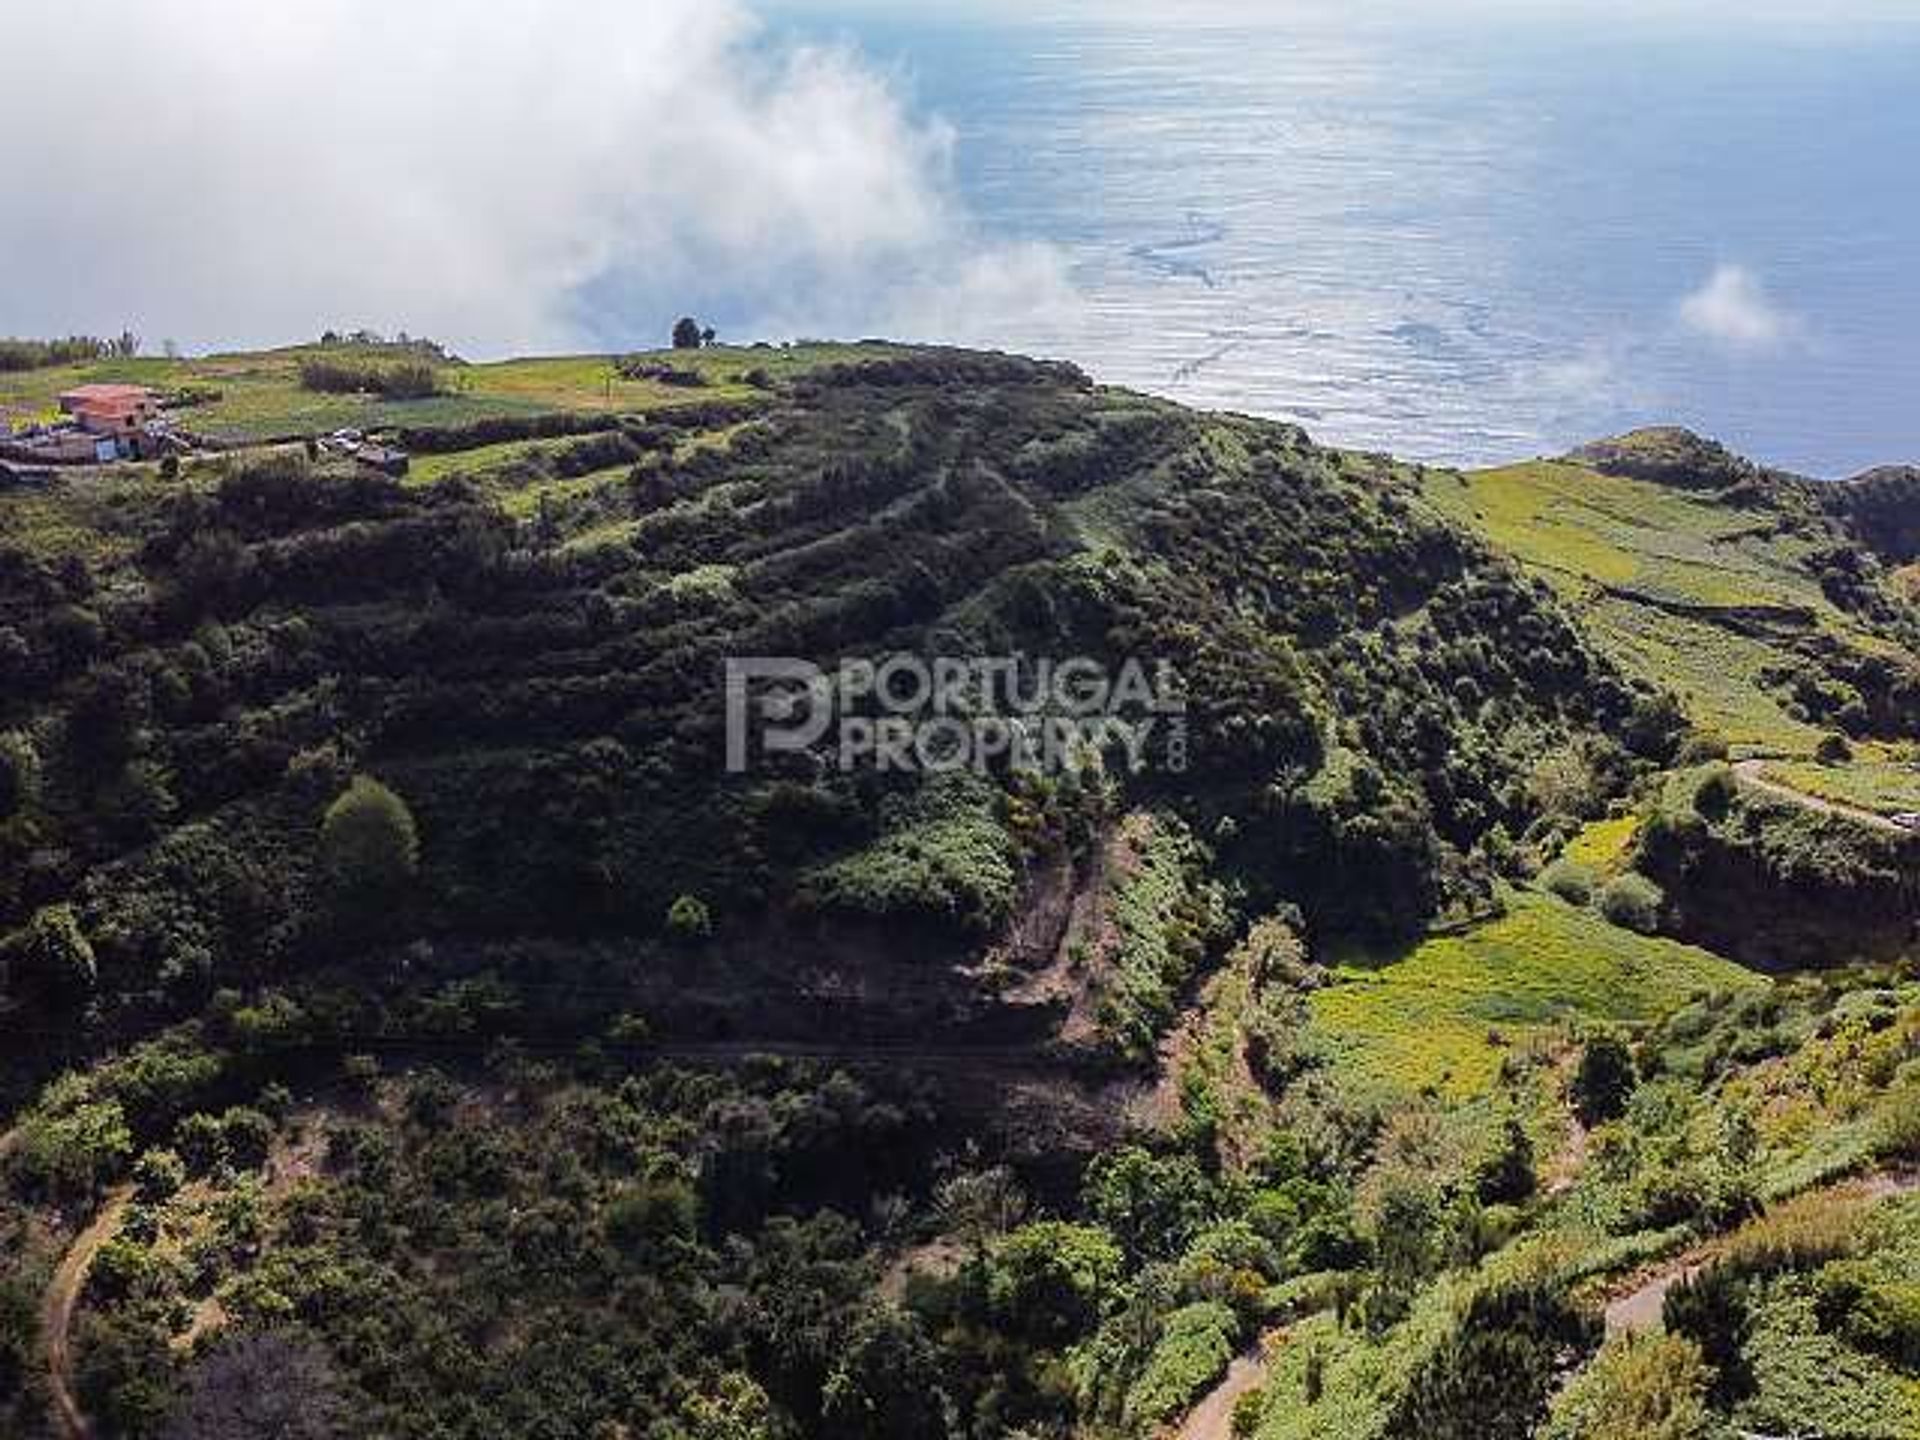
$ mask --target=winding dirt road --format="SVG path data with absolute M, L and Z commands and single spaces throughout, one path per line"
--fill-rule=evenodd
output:
M 1635 1288 L 1615 1296 L 1604 1308 L 1605 1327 L 1608 1337 L 1649 1332 L 1662 1326 L 1666 1294 L 1711 1265 L 1730 1238 L 1725 1234 L 1710 1238 L 1662 1264 L 1642 1278 Z M 1807 1195 L 1824 1194 L 1869 1203 L 1920 1191 L 1920 1172 L 1881 1173 L 1840 1182 L 1821 1191 L 1808 1191 Z
M 1861 807 L 1811 794 L 1767 777 L 1765 759 L 1751 759 L 1738 762 L 1733 768 L 1739 781 L 1750 788 L 1817 812 L 1848 818 L 1884 834 L 1905 838 L 1915 838 L 1916 833 L 1896 824 L 1886 816 Z
M 43 1298 L 41 1321 L 54 1427 L 63 1440 L 91 1440 L 93 1432 L 73 1393 L 73 1360 L 70 1330 L 75 1310 L 93 1260 L 101 1249 L 117 1232 L 134 1192 L 129 1185 L 113 1190 L 96 1218 L 75 1240 L 60 1263 Z
M 1241 1397 L 1263 1384 L 1269 1368 L 1263 1345 L 1235 1358 L 1221 1382 L 1190 1412 L 1178 1430 L 1173 1433 L 1174 1440 L 1232 1440 L 1233 1432 L 1232 1424 L 1235 1408 Z

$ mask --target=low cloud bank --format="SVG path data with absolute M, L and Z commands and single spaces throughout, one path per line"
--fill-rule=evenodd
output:
M 658 342 L 673 314 L 692 309 L 734 335 L 889 334 L 1006 344 L 1075 301 L 1057 250 L 981 235 L 950 181 L 951 132 L 917 113 L 894 80 L 848 49 L 786 45 L 739 0 L 465 4 L 458 0 L 322 0 L 298 8 L 189 0 L 82 0 L 9 15 L 8 54 L 27 58 L 0 88 L 0 334 L 135 330 L 191 346 L 304 338 L 329 325 L 411 330 L 477 353 Z

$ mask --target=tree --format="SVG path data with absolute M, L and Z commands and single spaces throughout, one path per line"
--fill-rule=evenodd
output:
M 333 1440 L 347 1433 L 350 1412 L 332 1359 L 312 1341 L 283 1332 L 242 1334 L 223 1340 L 188 1370 L 186 1397 L 163 1433 L 164 1440 L 253 1440 L 270 1435 L 282 1440 Z
M 1578 1374 L 1554 1404 L 1553 1415 L 1542 1434 L 1545 1440 L 1698 1440 L 1708 1432 L 1707 1391 L 1713 1377 L 1696 1342 L 1675 1334 L 1628 1338 L 1604 1347 L 1589 1367 Z
M 1065 1346 L 1091 1330 L 1124 1274 L 1125 1258 L 1112 1237 L 1099 1228 L 1060 1221 L 1041 1221 L 1013 1231 L 993 1249 L 988 1277 L 988 1302 L 1009 1325 L 1044 1346 Z
M 897 1440 L 901 1437 L 935 1440 L 950 1434 L 949 1402 L 942 1388 L 938 1354 L 914 1317 L 889 1306 L 874 1306 L 856 1323 L 842 1350 L 840 1362 L 828 1380 L 822 1395 L 823 1430 L 841 1440 Z
M 1639 873 L 1627 872 L 1608 884 L 1600 894 L 1599 907 L 1602 915 L 1612 924 L 1644 934 L 1652 934 L 1657 931 L 1665 897 L 1659 886 Z
M 1852 747 L 1847 738 L 1842 734 L 1836 732 L 1824 735 L 1818 743 L 1815 752 L 1815 758 L 1821 764 L 1827 766 L 1846 765 L 1853 757 Z
M 393 900 L 414 876 L 418 861 L 417 827 L 409 807 L 397 794 L 372 778 L 361 776 L 329 807 L 322 824 L 321 847 L 324 869 L 337 897 L 353 905 L 370 909 Z
M 707 335 L 711 333 L 704 330 L 698 321 L 691 317 L 683 317 L 674 326 L 672 334 L 672 346 L 678 350 L 691 350 L 700 348 Z
M 697 896 L 683 894 L 673 901 L 666 918 L 667 932 L 678 941 L 693 941 L 708 938 L 714 930 L 709 907 Z
M 676 1240 L 692 1240 L 697 1233 L 699 1221 L 698 1199 L 691 1185 L 670 1175 L 645 1179 L 627 1188 L 609 1202 L 604 1220 L 609 1240 L 626 1255 L 644 1255 Z
M 30 740 L 23 734 L 9 732 L 0 735 L 0 822 L 10 818 L 32 802 L 37 793 L 39 773 L 38 759 Z
M 1099 1156 L 1088 1169 L 1082 1197 L 1093 1218 L 1106 1227 L 1133 1256 L 1152 1259 L 1170 1259 L 1179 1254 L 1196 1234 L 1211 1221 L 1217 1208 L 1211 1182 L 1195 1162 L 1184 1155 L 1157 1157 L 1138 1147 L 1130 1146 Z
M 41 908 L 23 931 L 8 942 L 5 950 L 27 989 L 58 1008 L 81 1009 L 92 999 L 99 979 L 96 955 L 72 907 L 63 904 Z
M 948 1232 L 963 1241 L 977 1257 L 983 1256 L 990 1241 L 1015 1227 L 1026 1214 L 1027 1199 L 1012 1171 L 1003 1165 L 981 1170 L 964 1170 L 943 1181 L 936 1192 L 935 1205 L 941 1222 Z
M 1636 1083 L 1634 1064 L 1627 1043 L 1618 1035 L 1609 1031 L 1594 1035 L 1585 1045 L 1575 1077 L 1572 1096 L 1575 1109 L 1584 1124 L 1593 1125 L 1615 1118 L 1624 1113 Z

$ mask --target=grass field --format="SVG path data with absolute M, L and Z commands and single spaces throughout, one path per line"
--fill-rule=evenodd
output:
M 1695 721 L 1720 732 L 1736 748 L 1809 757 L 1823 730 L 1795 718 L 1761 680 L 1763 670 L 1780 662 L 1781 650 L 1764 636 L 1706 611 L 1732 608 L 1772 610 L 1783 627 L 1811 622 L 1860 650 L 1884 649 L 1884 641 L 1862 631 L 1827 599 L 1808 563 L 1813 541 L 1781 532 L 1771 511 L 1727 505 L 1674 487 L 1610 475 L 1569 462 L 1540 461 L 1463 475 L 1434 473 L 1426 489 L 1436 506 L 1480 531 L 1550 583 L 1579 611 L 1594 636 L 1621 665 L 1678 693 Z M 1668 607 L 1695 607 L 1704 613 L 1687 615 Z
M 1625 868 L 1630 851 L 1639 829 L 1639 817 L 1629 814 L 1590 823 L 1565 848 L 1562 859 L 1590 867 L 1603 876 L 1610 876 Z
M 1701 991 L 1764 986 L 1767 981 L 1703 950 L 1619 929 L 1552 896 L 1524 891 L 1513 896 L 1508 914 L 1462 935 L 1430 939 L 1407 954 L 1383 963 L 1347 963 L 1335 969 L 1332 983 L 1311 997 L 1315 1027 L 1341 1067 L 1358 1083 L 1411 1093 L 1429 1087 L 1457 1100 L 1484 1094 L 1496 1084 L 1504 1055 L 1530 1037 L 1582 1019 L 1641 1023 L 1668 1013 Z
M 663 352 L 647 357 L 674 368 L 698 371 L 708 383 L 694 387 L 620 378 L 608 356 L 542 357 L 437 367 L 446 393 L 419 400 L 390 401 L 371 396 L 320 394 L 301 388 L 299 363 L 314 355 L 349 364 L 390 364 L 410 356 L 404 351 L 352 346 L 304 346 L 254 353 L 175 359 L 147 357 L 0 374 L 0 417 L 20 420 L 53 416 L 58 394 L 79 384 L 114 381 L 143 384 L 157 389 L 208 388 L 221 392 L 218 400 L 177 412 L 181 426 L 221 441 L 243 442 L 356 428 L 458 425 L 486 418 L 568 411 L 643 412 L 715 399 L 740 399 L 756 392 L 744 377 L 757 369 L 776 382 L 824 365 L 891 353 L 893 346 L 808 344 L 788 347 L 717 347 L 696 352 Z
M 1861 759 L 1847 765 L 1829 766 L 1797 761 L 1773 762 L 1764 769 L 1767 778 L 1808 794 L 1887 815 L 1920 811 L 1920 772 L 1911 761 Z

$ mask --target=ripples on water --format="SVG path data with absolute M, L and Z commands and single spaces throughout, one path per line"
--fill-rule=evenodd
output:
M 1293 418 L 1327 439 L 1454 463 L 1543 453 L 1638 422 L 1690 422 L 1770 460 L 1828 474 L 1919 455 L 1920 281 L 1910 261 L 1920 209 L 1920 46 L 1911 27 L 1870 35 L 1728 40 L 1536 27 L 1532 33 L 1296 30 L 1274 23 L 1135 22 L 871 27 L 868 47 L 906 60 L 924 98 L 958 128 L 962 185 L 984 223 L 997 232 L 1050 239 L 1068 251 L 1084 309 L 1040 334 L 1008 335 L 1007 344 L 1075 357 L 1101 377 L 1205 405 Z M 1748 266 L 1793 319 L 1777 345 L 1734 351 L 1683 329 L 1677 306 L 1723 262 Z

